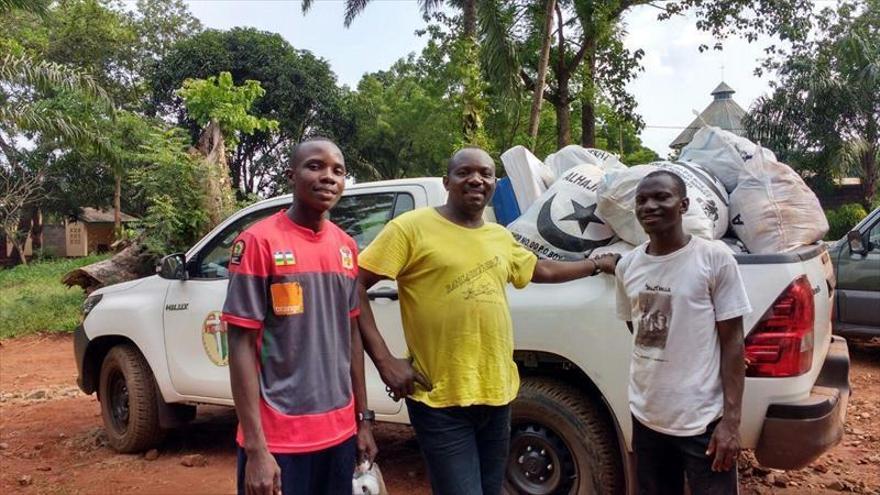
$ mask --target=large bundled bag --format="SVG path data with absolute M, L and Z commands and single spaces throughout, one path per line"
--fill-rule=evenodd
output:
M 602 169 L 594 165 L 580 165 L 569 170 L 560 178 L 519 218 L 510 224 L 508 228 L 517 240 L 542 258 L 562 260 L 579 260 L 588 255 L 596 248 L 607 245 L 612 241 L 614 234 L 601 217 L 596 214 L 596 192 L 604 173 Z
M 589 257 L 593 259 L 609 254 L 624 255 L 637 247 L 623 240 L 620 240 L 609 245 L 597 248 L 592 251 Z
M 551 171 L 524 146 L 516 146 L 501 154 L 501 160 L 507 175 L 510 179 L 512 188 L 520 211 L 525 211 L 547 190 L 548 184 L 553 182 Z
M 635 213 L 635 196 L 637 186 L 642 179 L 650 173 L 659 169 L 654 165 L 637 165 L 626 169 L 613 170 L 606 173 L 597 191 L 597 214 L 603 218 L 618 237 L 630 244 L 637 245 L 648 239 L 637 219 Z
M 607 173 L 598 191 L 598 214 L 606 220 L 616 234 L 622 239 L 631 244 L 637 245 L 647 241 L 648 237 L 639 223 L 635 213 L 635 198 L 637 185 L 648 174 L 657 170 L 666 169 L 681 177 L 686 184 L 690 205 L 683 218 L 683 227 L 685 232 L 707 239 L 721 239 L 728 229 L 728 207 L 729 199 L 724 187 L 717 178 L 697 164 L 684 162 L 670 162 L 660 161 L 619 171 L 611 171 Z
M 597 166 L 604 170 L 622 169 L 627 167 L 614 155 L 605 151 L 593 148 L 587 148 L 577 145 L 569 145 L 547 156 L 544 161 L 544 164 L 553 175 L 554 178 L 560 178 L 570 169 L 583 164 L 589 164 Z
M 702 166 L 714 175 L 721 181 L 728 192 L 732 192 L 736 187 L 739 179 L 745 168 L 746 164 L 754 160 L 760 151 L 764 154 L 764 158 L 776 162 L 776 157 L 771 151 L 731 132 L 712 126 L 706 126 L 698 130 L 689 144 L 682 149 L 679 159 L 683 161 L 693 162 Z
M 737 187 L 730 196 L 730 213 L 732 227 L 736 235 L 751 253 L 764 254 L 785 252 L 820 241 L 827 232 L 829 227 L 818 198 L 797 173 L 785 164 L 764 157 L 760 154 L 746 167 Z

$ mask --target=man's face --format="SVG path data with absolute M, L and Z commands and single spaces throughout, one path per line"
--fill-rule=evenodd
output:
M 688 198 L 682 196 L 673 179 L 666 175 L 656 175 L 642 180 L 637 187 L 635 203 L 636 216 L 646 233 L 663 232 L 675 227 L 681 223 L 682 217 L 687 210 L 689 202 Z
M 293 163 L 288 172 L 289 185 L 297 201 L 315 210 L 322 212 L 330 210 L 338 201 L 344 189 L 346 170 L 343 156 L 337 146 L 328 141 L 314 141 L 302 144 L 293 158 Z
M 495 167 L 490 156 L 482 150 L 472 149 L 464 149 L 455 155 L 454 163 L 443 180 L 449 195 L 449 202 L 458 209 L 471 212 L 482 211 L 488 203 L 492 196 L 495 188 Z

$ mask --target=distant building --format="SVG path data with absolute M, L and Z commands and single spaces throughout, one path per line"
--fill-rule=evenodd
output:
M 77 257 L 86 256 L 92 253 L 109 251 L 110 245 L 114 239 L 114 212 L 110 210 L 101 210 L 89 207 L 84 207 L 78 219 L 70 221 L 65 221 L 65 256 L 70 257 Z M 121 223 L 136 222 L 136 218 L 121 212 Z
M 746 113 L 731 97 L 736 91 L 722 81 L 711 93 L 714 99 L 709 106 L 705 108 L 698 118 L 694 119 L 669 145 L 673 149 L 679 150 L 690 142 L 697 130 L 706 125 L 716 126 L 741 136 L 746 135 L 741 122 Z

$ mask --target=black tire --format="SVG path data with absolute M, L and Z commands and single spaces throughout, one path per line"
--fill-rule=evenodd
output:
M 546 495 L 566 494 L 577 495 L 625 493 L 623 470 L 614 426 L 603 412 L 602 407 L 575 387 L 551 379 L 541 378 L 524 378 L 518 397 L 512 404 L 512 425 L 510 454 L 506 470 L 505 491 L 510 494 Z
M 160 427 L 155 382 L 150 368 L 142 354 L 131 345 L 125 344 L 113 347 L 104 358 L 101 369 L 98 394 L 101 405 L 102 417 L 110 446 L 115 450 L 122 453 L 132 453 L 144 451 L 161 442 L 163 432 Z

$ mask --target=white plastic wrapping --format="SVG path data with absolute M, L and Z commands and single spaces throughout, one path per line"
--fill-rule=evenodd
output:
M 730 214 L 732 227 L 736 235 L 751 253 L 764 254 L 786 252 L 821 240 L 827 232 L 829 227 L 824 213 L 817 197 L 796 172 L 786 165 L 760 154 L 747 164 L 736 188 L 730 196 Z
M 552 182 L 552 174 L 546 166 L 526 148 L 522 146 L 516 146 L 501 154 L 501 160 L 507 175 L 510 179 L 519 210 L 525 212 L 547 189 L 545 182 Z
M 647 241 L 648 237 L 639 223 L 635 213 L 635 199 L 636 189 L 640 181 L 651 172 L 662 169 L 670 170 L 683 179 L 687 187 L 687 195 L 690 200 L 690 206 L 683 218 L 683 227 L 685 232 L 707 239 L 720 239 L 728 229 L 728 196 L 722 184 L 713 175 L 697 164 L 682 162 L 665 162 L 661 161 L 620 170 L 608 171 L 598 190 L 598 212 L 620 238 L 631 244 L 637 245 Z
M 634 209 L 636 188 L 638 184 L 644 177 L 659 168 L 653 165 L 638 165 L 625 169 L 608 171 L 601 182 L 597 191 L 597 212 L 607 223 L 619 237 L 630 244 L 637 245 L 647 240 L 647 236 L 637 220 Z
M 776 156 L 769 150 L 731 132 L 712 126 L 706 126 L 697 131 L 690 143 L 683 148 L 680 154 L 680 160 L 698 163 L 714 175 L 721 181 L 728 192 L 732 192 L 736 187 L 740 177 L 746 165 L 756 157 L 759 149 L 763 152 L 765 160 L 776 162 Z
M 597 166 L 604 170 L 621 169 L 626 167 L 615 155 L 605 151 L 593 148 L 585 148 L 579 145 L 569 145 L 545 157 L 544 163 L 553 175 L 553 178 L 558 178 L 563 176 L 565 172 L 574 167 L 585 164 L 589 164 Z
M 582 259 L 596 248 L 607 245 L 613 240 L 614 234 L 601 217 L 596 214 L 596 191 L 604 174 L 602 169 L 594 165 L 580 165 L 569 170 L 548 189 L 523 215 L 508 226 L 516 239 L 540 257 L 549 259 L 570 260 Z
M 609 245 L 597 248 L 592 251 L 589 257 L 594 258 L 607 254 L 615 254 L 624 255 L 637 247 L 623 240 L 620 240 Z

